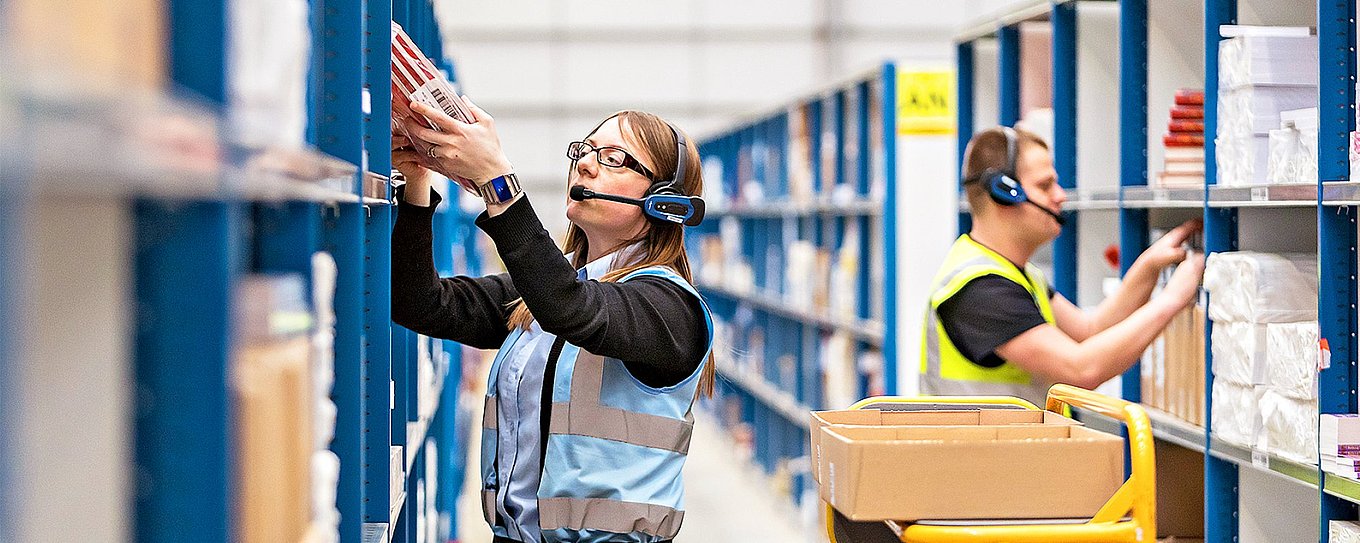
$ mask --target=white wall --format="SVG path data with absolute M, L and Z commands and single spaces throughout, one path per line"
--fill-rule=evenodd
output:
M 497 119 L 504 147 L 551 232 L 560 233 L 566 226 L 561 210 L 567 161 L 564 155 L 565 143 L 581 137 L 605 115 L 629 107 L 660 113 L 698 139 L 730 125 L 743 116 L 763 111 L 867 69 L 884 60 L 933 61 L 952 65 L 951 37 L 965 25 L 1016 0 L 969 0 L 942 2 L 919 0 L 696 0 L 664 2 L 631 2 L 620 0 L 505 0 L 493 3 L 458 0 L 439 0 L 437 8 L 448 54 L 454 58 L 464 90 Z

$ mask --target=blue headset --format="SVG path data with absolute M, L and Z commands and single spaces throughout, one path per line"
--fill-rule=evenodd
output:
M 1039 209 L 1054 219 L 1060 227 L 1066 223 L 1065 218 L 1049 209 L 1030 200 L 1018 179 L 1016 172 L 1016 166 L 1018 151 L 1018 138 L 1014 129 L 1007 126 L 999 126 L 1006 139 L 1006 165 L 1004 171 L 993 168 L 986 169 L 974 178 L 965 180 L 965 182 L 979 181 L 984 183 L 984 187 L 991 200 L 999 205 L 1009 207 L 1027 203 Z
M 999 205 L 1006 206 L 1016 206 L 1029 200 L 1015 173 L 1016 168 L 1018 140 L 1014 130 L 1007 126 L 1000 126 L 1006 139 L 1006 165 L 1004 170 L 989 168 L 978 175 L 978 179 L 984 183 L 984 187 L 991 199 Z
M 653 221 L 690 226 L 697 226 L 702 222 L 705 210 L 704 202 L 701 197 L 684 195 L 679 188 L 684 181 L 687 168 L 688 145 L 686 140 L 681 132 L 667 122 L 668 126 L 674 134 L 677 145 L 677 165 L 671 179 L 654 180 L 644 197 L 640 199 L 611 194 L 599 193 L 581 186 L 575 186 L 570 189 L 569 195 L 573 200 L 600 199 L 634 205 L 642 208 L 646 217 Z

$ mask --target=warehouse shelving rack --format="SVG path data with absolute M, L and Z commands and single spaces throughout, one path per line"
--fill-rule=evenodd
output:
M 1100 251 L 1089 246 L 1087 222 L 1098 215 L 1116 220 L 1102 231 L 1108 238 L 1117 229 L 1123 273 L 1148 244 L 1150 226 L 1168 226 L 1198 215 L 1205 220 L 1205 251 L 1257 250 L 1318 252 L 1320 276 L 1319 315 L 1322 336 L 1330 343 L 1332 365 L 1319 374 L 1319 407 L 1322 414 L 1357 412 L 1356 213 L 1360 183 L 1349 180 L 1348 134 L 1355 129 L 1355 1 L 1347 0 L 1270 2 L 1261 0 L 1060 1 L 1031 3 L 983 22 L 956 38 L 959 84 L 959 153 L 974 132 L 991 124 L 993 109 L 1000 124 L 1012 124 L 1016 119 L 1020 57 L 1013 29 L 1022 21 L 1047 20 L 1053 27 L 1054 164 L 1070 198 L 1063 211 L 1070 221 L 1063 234 L 1054 250 L 1053 279 L 1060 292 L 1079 303 L 1093 303 L 1088 294 Z M 1296 25 L 1316 27 L 1319 40 L 1319 180 L 1318 184 L 1217 187 L 1214 136 L 1216 132 L 1219 26 L 1223 24 Z M 1328 520 L 1356 519 L 1356 504 L 1360 504 L 1360 483 L 1320 471 L 1318 467 L 1221 440 L 1211 432 L 1154 409 L 1148 409 L 1157 439 L 1205 453 L 1205 541 L 1223 543 L 1239 540 L 1240 470 L 1274 473 L 1318 491 L 1319 541 L 1326 542 Z M 1149 129 L 1150 120 L 1165 112 L 1176 87 L 1205 88 L 1206 186 L 1200 189 L 1165 189 L 1149 186 L 1149 165 L 1160 161 L 1159 133 Z M 1091 135 L 1105 120 L 1091 117 L 1091 107 L 1119 110 L 1117 145 Z M 1118 73 L 1111 90 L 1108 75 L 1081 65 L 1109 53 L 1117 45 Z M 1117 22 L 1104 21 L 1111 32 L 1088 33 L 1082 21 L 1088 11 L 1116 12 Z M 1140 369 L 1136 366 L 1121 378 L 1124 398 L 1140 400 Z M 1084 412 L 1087 423 L 1116 433 L 1120 427 L 1110 420 Z M 1206 399 L 1212 386 L 1212 356 L 1206 328 Z M 1118 156 L 1115 167 L 1102 169 L 1098 156 Z M 1301 235 L 1288 225 L 1295 222 L 1311 227 Z M 995 95 L 987 95 L 993 76 L 1000 80 Z M 966 206 L 961 207 L 960 225 L 967 227 Z M 1113 184 L 1108 171 L 1118 172 Z
M 234 144 L 222 128 L 227 108 L 229 2 L 225 0 L 171 0 L 166 3 L 168 91 L 107 98 L 60 95 L 13 79 L 0 86 L 0 116 L 17 129 L 0 146 L 6 167 L 0 185 L 8 234 L 1 243 L 0 294 L 6 323 L 26 323 L 0 332 L 4 363 L 0 363 L 0 436 L 20 435 L 30 407 L 18 401 L 64 391 L 25 381 L 53 361 L 35 357 L 31 343 L 88 343 L 86 365 L 124 367 L 131 387 L 125 406 L 112 406 L 111 418 L 127 415 L 127 463 L 112 478 L 125 480 L 126 503 L 107 495 L 105 511 L 82 510 L 80 500 L 53 510 L 26 510 L 34 482 L 50 472 L 17 473 L 7 460 L 0 478 L 5 533 L 65 533 L 24 531 L 51 520 L 106 514 L 128 518 L 125 538 L 140 541 L 232 541 L 233 537 L 233 424 L 227 372 L 233 351 L 232 296 L 239 279 L 250 273 L 297 273 L 310 285 L 312 253 L 325 250 L 337 261 L 335 368 L 336 435 L 331 447 L 341 461 L 337 506 L 341 514 L 341 542 L 417 541 L 418 497 L 428 488 L 439 538 L 455 538 L 454 511 L 464 467 L 459 452 L 465 449 L 456 413 L 462 346 L 422 337 L 390 323 L 390 240 L 394 214 L 389 173 L 389 19 L 400 22 L 418 45 L 452 77 L 429 0 L 328 0 L 311 2 L 312 39 L 306 149 L 247 149 Z M 112 263 L 126 267 L 124 340 L 99 341 L 84 337 L 80 307 L 42 307 L 43 297 L 20 288 L 53 271 L 35 268 L 35 206 L 44 202 L 89 202 L 126 218 L 126 254 L 108 255 Z M 435 214 L 436 264 L 442 274 L 475 273 L 480 266 L 469 214 L 460 210 L 455 193 Z M 429 386 L 416 379 L 420 356 L 435 357 L 435 368 L 450 368 Z M 191 133 L 148 144 L 144 128 L 188 125 Z M 50 310 L 74 321 L 55 333 L 29 324 Z M 34 502 L 58 503 L 75 488 L 48 490 Z M 4 437 L 0 452 L 8 460 L 21 447 Z M 64 436 L 62 455 L 82 447 L 75 436 Z M 113 299 L 119 292 L 94 292 Z
M 698 287 L 717 317 L 732 328 L 732 345 L 718 344 L 719 404 L 735 413 L 724 422 L 750 428 L 754 460 L 767 475 L 785 466 L 792 477 L 792 499 L 800 503 L 813 486 L 806 469 L 808 451 L 807 412 L 829 407 L 823 380 L 825 371 L 823 339 L 834 333 L 848 339 L 855 360 L 864 352 L 882 353 L 881 376 L 872 378 L 860 368 L 855 370 L 854 398 L 895 392 L 897 378 L 896 305 L 896 225 L 897 67 L 888 62 L 868 73 L 769 112 L 752 116 L 700 142 L 706 177 L 710 204 L 707 220 L 687 236 L 691 256 L 700 255 L 700 239 L 736 229 L 739 247 L 727 248 L 752 267 L 754 285 L 739 287 L 703 280 L 705 263 L 694 257 Z M 831 252 L 840 249 L 847 230 L 858 230 L 857 267 L 852 281 L 856 296 L 852 315 L 835 316 L 793 301 L 786 283 L 787 244 L 799 239 Z M 805 121 L 808 163 L 791 165 L 791 122 Z M 808 168 L 811 195 L 795 198 L 790 168 Z M 763 341 L 751 341 L 751 332 L 757 331 Z

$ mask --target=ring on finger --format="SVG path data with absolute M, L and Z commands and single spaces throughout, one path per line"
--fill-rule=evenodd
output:
M 426 151 L 427 157 L 432 159 L 437 158 L 435 154 L 438 145 L 431 145 Z

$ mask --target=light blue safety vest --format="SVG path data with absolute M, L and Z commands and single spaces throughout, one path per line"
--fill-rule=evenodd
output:
M 691 411 L 708 351 L 693 374 L 675 386 L 657 389 L 637 381 L 619 359 L 600 357 L 562 340 L 551 384 L 552 401 L 546 454 L 540 449 L 542 388 L 548 357 L 558 338 L 533 323 L 528 331 L 516 329 L 506 339 L 493 362 L 485 402 L 482 438 L 482 496 L 484 516 L 497 536 L 528 542 L 620 542 L 653 543 L 674 538 L 682 524 L 684 494 L 681 473 L 689 446 L 693 422 Z M 621 282 L 644 276 L 658 276 L 674 282 L 703 302 L 693 287 L 672 270 L 659 266 L 642 269 L 621 278 Z M 608 259 L 602 258 L 582 269 L 583 279 L 600 277 L 609 270 Z M 704 303 L 709 353 L 712 349 L 713 323 Z

